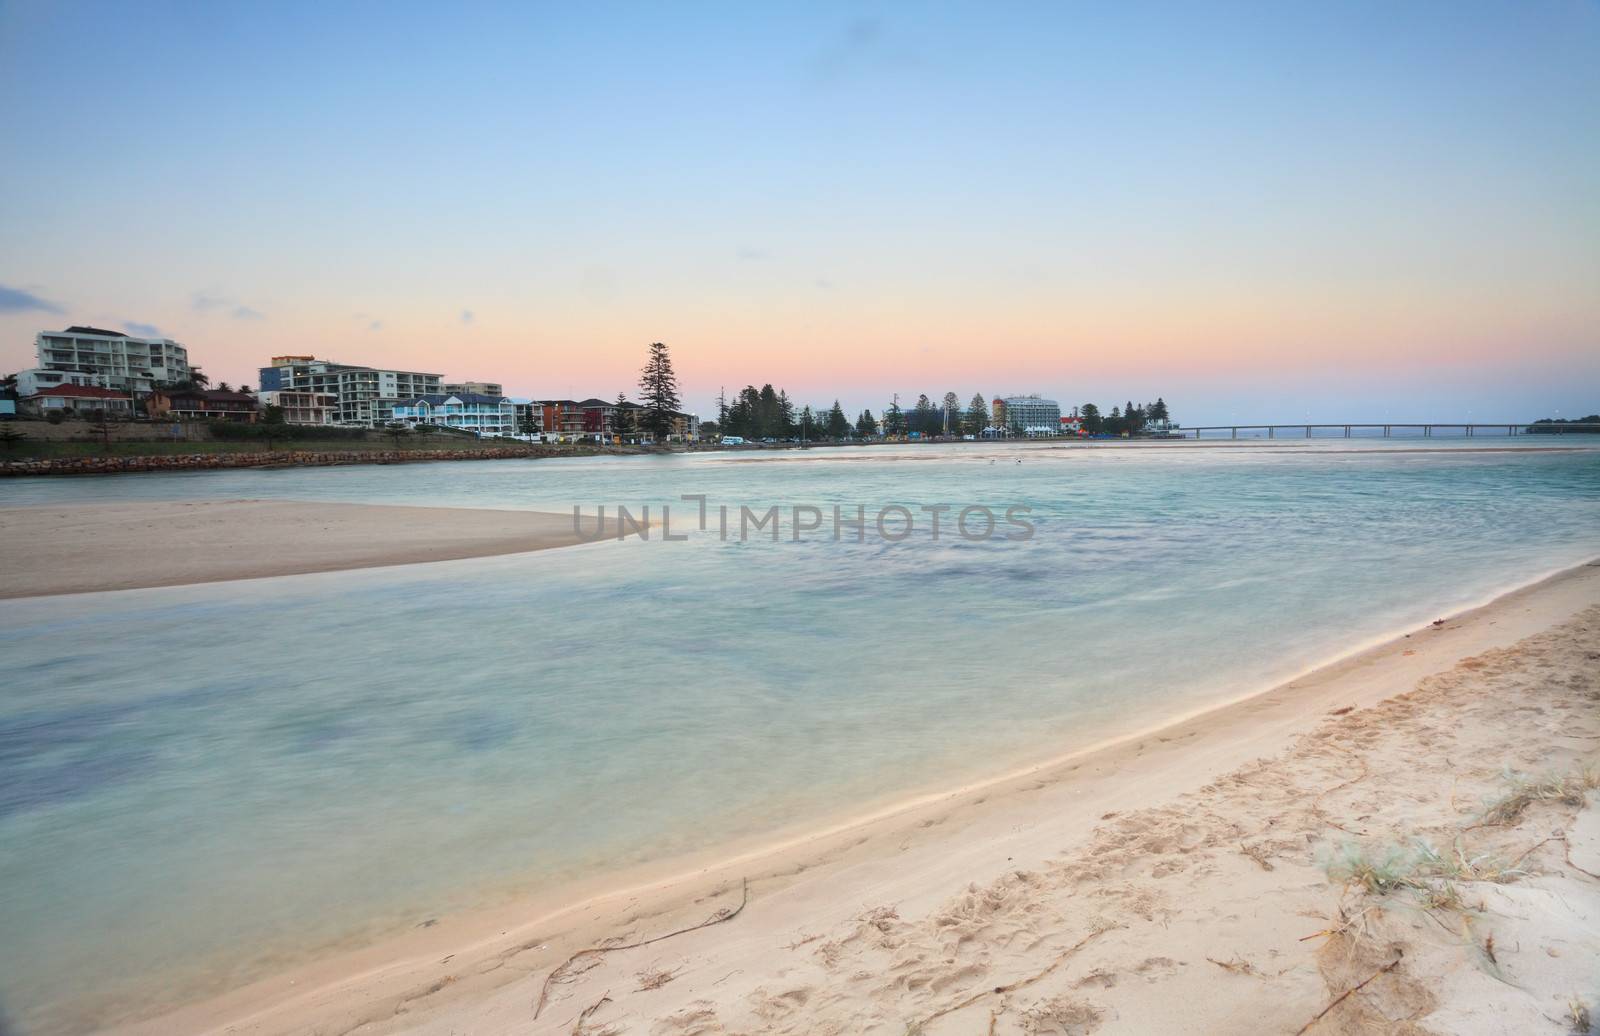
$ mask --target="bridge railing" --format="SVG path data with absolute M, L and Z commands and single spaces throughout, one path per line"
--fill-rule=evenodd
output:
M 1600 423 L 1582 422 L 1485 423 L 1481 422 L 1379 422 L 1318 423 L 1299 423 L 1217 425 L 1176 428 L 1172 432 L 1200 440 L 1208 432 L 1214 437 L 1239 438 L 1241 432 L 1266 433 L 1248 437 L 1275 439 L 1288 437 L 1319 438 L 1384 438 L 1409 437 L 1432 438 L 1439 432 L 1444 437 L 1472 438 L 1483 436 L 1504 436 L 1586 434 L 1600 433 Z

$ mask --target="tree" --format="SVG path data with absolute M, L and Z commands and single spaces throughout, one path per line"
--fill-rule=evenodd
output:
M 939 422 L 936 409 L 925 394 L 920 394 L 911 414 L 909 422 L 911 431 L 920 433 L 924 435 L 934 434 L 939 426 Z
M 197 390 L 205 389 L 210 383 L 209 377 L 198 367 L 190 368 L 186 384 L 191 387 Z
M 827 416 L 827 434 L 834 439 L 842 439 L 847 437 L 851 429 L 850 422 L 844 413 L 837 398 Z
M 959 398 L 954 391 L 949 391 L 944 396 L 942 402 L 942 433 L 947 434 L 960 431 L 960 425 L 962 413 Z
M 98 408 L 88 412 L 86 416 L 90 430 L 101 438 L 102 446 L 108 453 L 110 446 L 110 416 L 106 410 Z
M 520 434 L 529 435 L 538 435 L 542 428 L 542 419 L 538 416 L 539 404 L 530 402 L 522 411 L 518 418 L 518 430 Z
M 390 436 L 396 449 L 401 446 L 404 439 L 409 433 L 407 426 L 401 422 L 390 422 L 383 427 L 383 431 Z
M 970 402 L 966 416 L 966 432 L 975 435 L 981 434 L 989 427 L 990 417 L 988 406 L 982 394 L 974 394 Z
M 0 424 L 0 447 L 8 453 L 12 452 L 18 444 L 27 438 L 26 433 L 14 427 L 10 423 Z
M 792 436 L 795 426 L 795 417 L 793 405 L 785 391 L 780 390 L 777 395 L 777 417 L 772 431 L 767 434 L 775 438 L 786 439 Z
M 1096 404 L 1090 403 L 1084 403 L 1080 408 L 1080 419 L 1083 430 L 1089 434 L 1099 434 L 1103 429 L 1103 419 Z
M 865 409 L 858 417 L 855 427 L 857 435 L 863 439 L 878 435 L 878 423 L 869 409 Z
M 233 391 L 228 382 L 224 381 L 218 383 L 217 387 L 218 391 L 227 392 Z
M 613 419 L 613 434 L 626 443 L 627 436 L 632 433 L 632 413 L 623 393 L 619 392 L 618 396 L 614 404 Z
M 286 423 L 283 407 L 273 404 L 268 404 L 262 408 L 261 424 L 266 425 L 282 425 Z
M 885 435 L 896 436 L 905 434 L 907 422 L 905 416 L 897 402 L 893 402 L 885 409 L 882 427 Z
M 675 416 L 681 405 L 679 382 L 674 372 L 667 348 L 662 342 L 650 344 L 647 362 L 641 373 L 640 388 L 642 411 L 640 415 L 642 430 L 649 433 L 659 442 L 664 443 L 671 434 Z
M 1149 406 L 1149 419 L 1157 421 L 1165 421 L 1170 419 L 1167 405 L 1161 397 L 1158 397 L 1157 401 Z
M 438 430 L 438 426 L 428 422 L 419 422 L 412 429 L 415 434 L 425 442 Z
M 809 405 L 805 405 L 801 412 L 799 426 L 800 438 L 802 442 L 808 442 L 814 437 L 820 437 L 820 431 L 816 416 Z

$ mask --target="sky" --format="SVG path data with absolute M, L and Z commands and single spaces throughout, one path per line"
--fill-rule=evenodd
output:
M 773 382 L 798 402 L 880 410 L 892 398 L 1041 393 L 1069 405 L 1166 399 L 1177 421 L 1519 420 L 1600 412 L 1600 4 L 1593 0 L 1415 3 L 436 3 L 0 0 L 0 370 L 34 366 L 34 333 L 81 323 L 179 339 L 213 379 L 250 384 L 271 355 L 299 354 L 504 383 L 514 396 L 631 396 L 650 341 L 668 343 L 690 408 L 711 416 L 718 390 Z

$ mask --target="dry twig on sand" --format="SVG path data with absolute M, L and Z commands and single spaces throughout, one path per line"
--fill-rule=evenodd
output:
M 1358 984 L 1346 990 L 1327 1005 L 1315 1016 L 1297 1031 L 1295 1036 L 1302 1036 L 1331 1011 L 1346 999 L 1380 976 L 1393 970 L 1401 961 L 1400 956 L 1395 959 Z
M 986 996 L 1006 994 L 1032 985 L 1048 976 L 1089 943 L 1107 932 L 1124 926 L 1118 924 L 1097 928 L 1058 955 L 1052 963 L 1031 977 L 981 991 L 959 1002 L 937 1011 L 922 1021 L 911 1026 L 911 1031 L 918 1031 L 935 1020 L 970 1006 Z
M 730 910 L 723 908 L 701 923 L 632 943 L 592 947 L 577 951 L 548 975 L 541 988 L 540 995 L 536 1003 L 533 1017 L 537 1019 L 547 1002 L 550 986 L 568 968 L 579 959 L 648 945 L 705 928 L 731 920 L 743 911 L 748 902 L 748 879 L 744 879 L 742 897 L 739 906 Z
M 575 1022 L 572 1032 L 572 1036 L 582 1036 L 587 1031 L 586 1024 L 589 1017 L 610 1000 L 609 995 L 604 993 L 601 998 L 581 1012 Z

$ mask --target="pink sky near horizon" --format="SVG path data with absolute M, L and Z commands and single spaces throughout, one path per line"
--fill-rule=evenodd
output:
M 1568 2 L 1185 4 L 1141 0 L 1097 6 L 855 3 L 563 6 L 486 1 L 460 10 L 394 2 L 377 18 L 357 4 L 113 5 L 0 3 L 0 98 L 0 147 L 25 159 L 0 164 L 0 370 L 33 366 L 35 332 L 80 323 L 175 338 L 214 380 L 251 384 L 272 355 L 301 354 L 503 383 L 511 394 L 547 397 L 632 395 L 648 342 L 668 343 L 690 408 L 709 416 L 718 391 L 771 382 L 799 402 L 880 411 L 892 396 L 1040 393 L 1070 405 L 1167 399 L 1177 420 L 1525 420 L 1600 407 L 1600 5 Z M 161 54 L 161 75 L 59 75 L 62 52 L 86 67 L 113 67 L 129 54 Z

